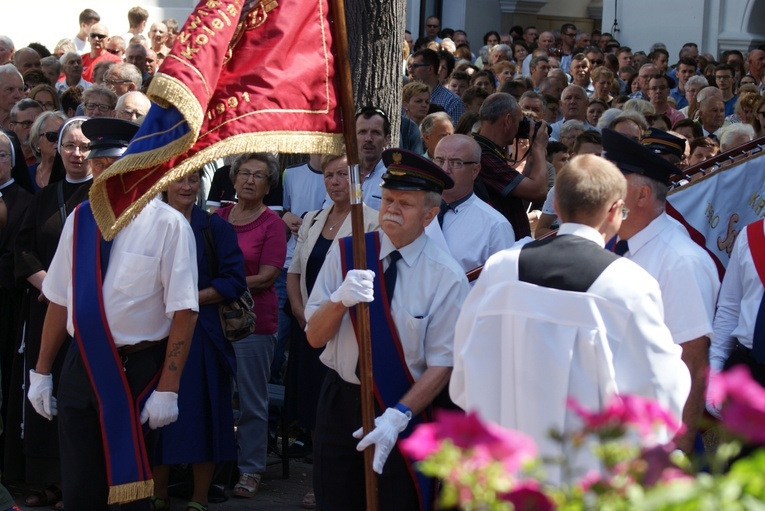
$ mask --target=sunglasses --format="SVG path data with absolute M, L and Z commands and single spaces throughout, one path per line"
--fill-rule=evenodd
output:
M 363 115 L 367 118 L 373 115 L 380 115 L 385 121 L 390 122 L 385 112 L 379 108 L 372 106 L 365 106 L 356 112 L 355 117 L 356 118 Z
M 94 39 L 98 39 L 101 40 L 107 38 L 108 36 L 104 34 L 92 33 L 88 36 Z
M 48 141 L 52 143 L 56 143 L 58 141 L 59 133 L 56 131 L 48 131 L 41 134 L 48 140 Z
M 108 49 L 107 47 L 106 51 L 114 55 L 118 55 L 120 54 L 120 50 L 112 49 Z

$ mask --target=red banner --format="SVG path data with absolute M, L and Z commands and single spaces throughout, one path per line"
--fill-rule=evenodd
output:
M 343 143 L 327 0 L 261 0 L 246 2 L 246 15 L 242 15 L 242 0 L 204 0 L 198 4 L 181 31 L 172 50 L 153 79 L 148 93 L 153 104 L 140 129 L 123 157 L 95 181 L 90 193 L 94 214 L 105 238 L 110 239 L 134 218 L 149 201 L 171 183 L 218 158 L 248 152 L 339 153 Z

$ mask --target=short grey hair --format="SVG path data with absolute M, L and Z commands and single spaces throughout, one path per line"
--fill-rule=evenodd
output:
M 505 44 L 498 44 L 491 48 L 489 52 L 490 56 L 495 53 L 499 51 L 504 51 L 506 56 L 511 61 L 512 51 L 511 47 Z
M 655 107 L 648 101 L 640 99 L 634 98 L 627 101 L 622 107 L 622 111 L 630 111 L 628 110 L 636 111 L 644 115 L 655 115 L 656 111 Z
M 19 70 L 12 63 L 8 63 L 0 66 L 0 74 L 9 74 L 18 76 L 23 82 L 23 77 Z
M 75 51 L 69 51 L 65 53 L 60 57 L 60 63 L 63 68 L 67 63 L 69 59 L 73 57 L 77 57 L 81 58 L 80 54 Z
M 60 62 L 58 58 L 52 55 L 50 55 L 41 59 L 41 68 L 53 67 L 56 75 L 59 75 L 61 71 L 61 66 Z
M 120 80 L 128 80 L 135 84 L 137 90 L 140 90 L 142 85 L 142 73 L 135 65 L 124 62 L 119 62 L 110 67 L 106 73 L 106 75 L 113 76 L 117 75 Z
M 251 160 L 256 160 L 265 163 L 267 167 L 268 177 L 268 183 L 271 190 L 278 186 L 279 178 L 279 161 L 274 153 L 263 152 L 261 153 L 247 153 L 236 156 L 231 165 L 229 176 L 232 183 L 236 180 L 236 176 L 243 164 Z
M 639 183 L 640 186 L 649 186 L 651 190 L 653 198 L 657 205 L 663 205 L 666 201 L 668 186 L 665 184 L 656 180 L 640 174 L 633 174 Z
M 616 125 L 625 120 L 631 121 L 637 124 L 644 133 L 647 130 L 649 126 L 643 114 L 636 110 L 626 110 L 628 111 L 623 111 L 613 119 L 608 126 L 609 129 L 613 129 Z
M 701 75 L 695 75 L 690 77 L 686 83 L 685 87 L 692 86 L 696 85 L 701 87 L 700 88 L 706 87 L 710 86 L 709 85 L 708 81 L 705 76 Z
M 575 119 L 571 119 L 561 124 L 560 130 L 560 137 L 558 138 L 563 138 L 565 136 L 569 136 L 572 131 L 578 130 L 583 132 L 587 130 L 583 122 Z
M 601 130 L 608 127 L 615 118 L 622 114 L 622 110 L 617 108 L 610 108 L 605 110 L 599 119 L 597 124 L 597 128 Z M 645 122 L 645 119 L 642 120 Z
M 60 118 L 64 123 L 67 119 L 66 115 L 62 112 L 58 111 L 46 111 L 37 117 L 31 127 L 29 136 L 31 149 L 36 158 L 40 158 L 41 155 L 38 149 L 38 144 L 41 134 L 41 127 L 49 118 L 54 117 Z
M 721 129 L 719 139 L 721 152 L 725 150 L 723 148 L 730 149 L 733 147 L 728 147 L 733 139 L 737 137 L 744 136 L 748 137 L 748 141 L 751 141 L 755 136 L 755 132 L 752 125 L 743 123 L 735 123 Z
M 482 123 L 486 122 L 492 124 L 496 122 L 503 116 L 509 113 L 516 113 L 521 114 L 521 109 L 514 97 L 507 93 L 499 92 L 490 95 L 483 103 L 479 111 L 479 121 Z
M 450 116 L 444 112 L 435 112 L 427 115 L 422 121 L 420 127 L 421 134 L 429 134 L 433 128 L 436 121 L 440 119 L 445 121 L 452 122 Z
M 10 49 L 11 50 L 15 50 L 15 46 L 11 38 L 5 35 L 0 35 L 0 44 Z
M 435 207 L 439 207 L 442 201 L 442 197 L 440 193 L 435 191 L 426 191 L 423 201 L 423 206 L 428 209 Z

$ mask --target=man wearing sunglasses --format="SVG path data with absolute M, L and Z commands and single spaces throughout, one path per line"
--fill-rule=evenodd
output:
M 103 61 L 121 62 L 122 58 L 105 50 L 110 40 L 109 34 L 109 30 L 104 24 L 96 23 L 90 27 L 88 38 L 91 46 L 90 52 L 82 55 L 83 72 L 82 77 L 89 82 L 93 82 L 93 72 L 96 64 Z
M 717 269 L 709 255 L 692 240 L 685 229 L 665 213 L 667 187 L 671 176 L 678 173 L 677 167 L 651 150 L 612 130 L 603 130 L 604 155 L 618 166 L 627 179 L 628 189 L 624 202 L 631 212 L 619 229 L 619 241 L 615 246 L 615 251 L 639 265 L 658 281 L 662 297 L 665 323 L 672 335 L 673 342 L 682 348 L 682 358 L 691 374 L 691 389 L 682 416 L 686 431 L 674 439 L 676 446 L 688 454 L 693 453 L 695 439 L 705 405 L 705 384 L 708 367 L 708 354 L 717 296 L 720 285 Z M 651 139 L 658 135 L 652 132 Z

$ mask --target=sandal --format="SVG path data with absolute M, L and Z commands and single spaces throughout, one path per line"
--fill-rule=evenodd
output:
M 303 509 L 315 509 L 316 505 L 316 501 L 315 494 L 313 489 L 310 489 L 304 496 L 302 500 L 302 504 L 301 505 Z
M 190 509 L 197 511 L 208 511 L 208 507 L 199 503 L 194 501 L 190 501 L 187 505 L 187 511 Z
M 62 500 L 62 493 L 60 488 L 54 485 L 50 485 L 44 489 L 35 491 L 24 499 L 24 505 L 30 507 L 34 507 L 51 506 L 56 504 Z
M 252 498 L 258 491 L 260 484 L 260 475 L 256 474 L 242 473 L 238 483 L 234 486 L 233 495 L 240 498 Z
M 154 511 L 170 511 L 171 507 L 169 498 L 163 499 L 152 495 L 151 500 L 151 509 Z

